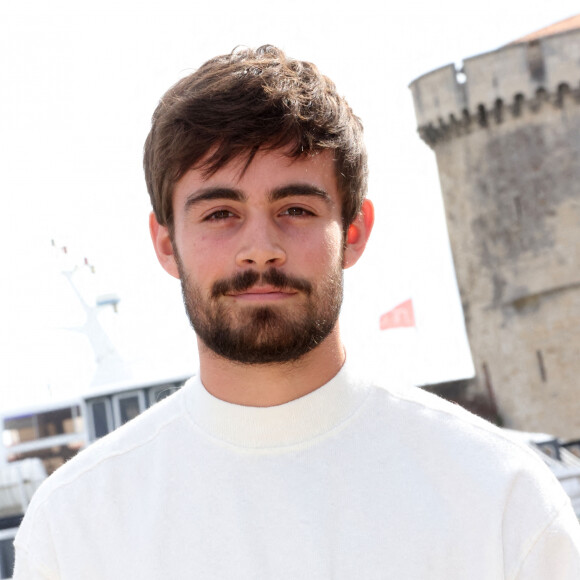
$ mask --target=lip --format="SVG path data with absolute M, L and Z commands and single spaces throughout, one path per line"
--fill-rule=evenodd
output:
M 280 300 L 288 298 L 297 294 L 298 292 L 292 289 L 285 290 L 270 286 L 263 286 L 261 287 L 254 287 L 239 293 L 235 292 L 227 294 L 228 296 L 238 300 L 251 301 Z

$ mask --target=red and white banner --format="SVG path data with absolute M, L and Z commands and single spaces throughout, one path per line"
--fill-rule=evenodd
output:
M 380 329 L 384 330 L 392 328 L 411 327 L 415 327 L 415 320 L 412 299 L 408 299 L 380 317 Z

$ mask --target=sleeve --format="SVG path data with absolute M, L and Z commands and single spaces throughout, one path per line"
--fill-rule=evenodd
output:
M 47 573 L 33 564 L 29 555 L 26 551 L 16 546 L 16 559 L 13 577 L 13 580 L 55 580 L 59 577 Z
M 520 569 L 516 576 L 516 580 L 544 580 L 548 579 L 569 580 L 580 580 L 580 525 L 571 507 L 568 503 L 539 536 L 525 556 Z
M 546 466 L 540 460 L 532 462 L 526 461 L 513 481 L 504 509 L 502 534 L 503 538 L 504 576 L 506 580 L 580 580 L 580 525 L 568 497 L 561 484 Z
M 57 559 L 52 540 L 49 522 L 44 511 L 41 506 L 41 509 L 29 509 L 19 529 L 14 542 L 15 548 L 15 563 L 13 580 L 60 580 L 60 575 L 58 571 Z

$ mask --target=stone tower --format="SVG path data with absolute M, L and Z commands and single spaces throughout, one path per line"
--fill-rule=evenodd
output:
M 580 15 L 494 51 L 465 60 L 459 72 L 452 64 L 423 75 L 410 84 L 421 138 L 435 151 L 444 201 L 448 228 L 476 374 L 475 391 L 494 398 L 505 426 L 551 433 L 567 438 L 580 438 Z

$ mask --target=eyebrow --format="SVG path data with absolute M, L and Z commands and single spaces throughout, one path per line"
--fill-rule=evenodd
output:
M 227 200 L 242 202 L 247 201 L 247 196 L 240 190 L 233 188 L 216 186 L 218 187 L 207 187 L 199 189 L 187 196 L 184 206 L 186 211 L 199 203 L 206 201 Z M 269 194 L 267 199 L 271 202 L 278 201 L 288 197 L 299 196 L 313 196 L 323 199 L 327 204 L 332 205 L 333 201 L 331 197 L 325 190 L 311 184 L 299 183 L 294 183 L 275 188 Z
M 293 184 L 290 184 L 277 188 L 270 192 L 269 197 L 269 201 L 278 201 L 287 197 L 298 196 L 312 196 L 321 198 L 328 204 L 333 204 L 333 200 L 325 190 L 310 184 L 297 183 Z
M 246 201 L 247 198 L 243 192 L 234 188 L 224 187 L 208 187 L 199 189 L 187 196 L 184 206 L 185 210 L 188 210 L 197 204 L 206 201 L 219 200 Z

